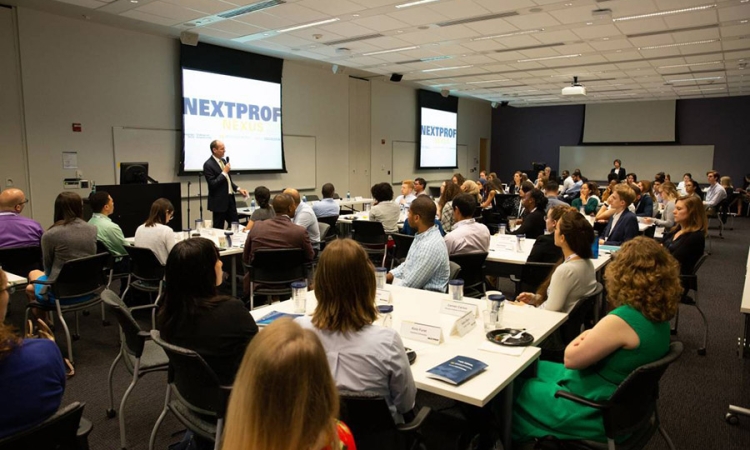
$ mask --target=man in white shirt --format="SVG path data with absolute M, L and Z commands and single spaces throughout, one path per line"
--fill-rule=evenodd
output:
M 413 192 L 414 186 L 414 182 L 411 180 L 403 180 L 401 187 L 401 194 L 393 202 L 399 205 L 403 205 L 406 209 L 410 207 L 411 203 L 416 197 Z
M 706 208 L 716 208 L 722 201 L 726 199 L 727 194 L 725 188 L 719 184 L 720 176 L 718 171 L 712 170 L 707 172 L 709 187 L 706 193 L 705 201 L 703 202 Z
M 568 172 L 566 169 L 564 172 L 563 170 L 563 193 L 567 191 L 572 188 L 575 183 L 575 182 L 572 177 Z
M 473 217 L 474 212 L 477 207 L 477 202 L 475 197 L 469 194 L 461 194 L 454 198 L 452 203 L 455 222 L 451 232 L 444 237 L 445 242 L 449 255 L 472 253 L 481 253 L 489 251 L 490 239 L 489 229 L 483 224 L 477 223 Z
M 301 203 L 299 193 L 296 189 L 288 188 L 282 192 L 292 197 L 296 205 L 296 209 L 293 220 L 294 223 L 301 226 L 307 230 L 312 246 L 316 252 L 320 250 L 320 233 L 317 218 L 311 206 L 306 202 Z

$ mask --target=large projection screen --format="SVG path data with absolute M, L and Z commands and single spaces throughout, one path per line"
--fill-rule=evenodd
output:
M 673 182 L 680 182 L 684 173 L 691 173 L 695 179 L 701 182 L 705 179 L 705 173 L 713 168 L 714 145 L 692 146 L 674 146 L 566 146 L 560 147 L 559 158 L 559 169 L 572 171 L 578 167 L 584 176 L 591 180 L 598 181 L 606 180 L 615 159 L 621 159 L 623 168 L 629 173 L 636 173 L 639 179 L 653 180 L 655 174 L 662 171 L 670 173 Z
M 586 104 L 584 128 L 582 143 L 600 144 L 613 143 L 640 143 L 675 142 L 675 130 L 676 100 L 666 100 L 662 101 L 628 102 L 621 103 Z

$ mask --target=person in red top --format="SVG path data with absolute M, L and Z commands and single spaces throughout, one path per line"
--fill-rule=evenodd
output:
M 339 405 L 338 393 L 329 367 L 325 351 L 319 339 L 313 331 L 304 329 L 289 318 L 277 319 L 253 339 L 247 349 L 236 377 L 226 416 L 226 423 L 221 450 L 356 450 L 356 446 L 351 432 L 346 425 L 337 420 Z

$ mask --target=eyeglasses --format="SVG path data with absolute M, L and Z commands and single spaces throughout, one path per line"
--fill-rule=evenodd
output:
M 29 203 L 30 200 L 28 198 L 26 199 L 22 202 L 18 203 L 17 206 L 21 206 L 26 204 Z

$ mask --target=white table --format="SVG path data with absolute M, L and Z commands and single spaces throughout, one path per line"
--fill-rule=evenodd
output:
M 409 320 L 442 327 L 444 341 L 439 346 L 403 338 L 404 345 L 417 352 L 417 358 L 411 369 L 417 388 L 434 394 L 480 407 L 487 405 L 495 396 L 502 392 L 505 449 L 510 449 L 510 431 L 513 399 L 512 388 L 514 379 L 539 357 L 541 350 L 536 347 L 526 347 L 520 357 L 480 350 L 479 345 L 487 341 L 481 317 L 481 311 L 485 306 L 485 301 L 466 298 L 466 302 L 479 306 L 480 314 L 475 327 L 463 337 L 450 336 L 451 326 L 458 317 L 440 314 L 441 300 L 449 298 L 446 294 L 389 285 L 387 289 L 391 291 L 393 298 L 392 328 L 399 331 L 403 320 Z M 541 342 L 567 320 L 567 314 L 536 309 L 529 307 L 508 305 L 504 308 L 503 327 L 526 328 L 535 338 L 534 344 Z M 475 358 L 488 364 L 486 371 L 458 386 L 427 377 L 428 370 L 458 355 Z M 256 320 L 272 311 L 293 312 L 293 302 L 290 300 L 254 309 L 251 313 Z M 310 290 L 307 297 L 307 315 L 312 314 L 317 304 L 314 292 Z
M 750 347 L 750 251 L 746 267 L 746 274 L 740 310 L 744 317 L 744 329 L 743 336 L 739 337 L 738 348 L 738 353 L 741 360 L 747 354 Z M 724 418 L 728 421 L 732 416 L 736 417 L 737 415 L 750 416 L 750 408 L 730 404 L 728 408 L 728 412 Z
M 347 224 L 351 224 L 355 220 L 370 220 L 369 215 L 369 211 L 362 211 L 352 214 L 340 215 L 338 219 L 337 223 Z M 400 214 L 398 222 L 400 228 L 403 224 L 406 219 L 407 215 L 406 210 Z
M 487 259 L 487 262 L 504 264 L 521 265 L 525 264 L 536 239 L 526 239 L 521 242 L 521 252 L 509 250 L 505 250 L 500 242 L 501 238 L 497 235 L 491 236 L 490 249 Z M 606 253 L 600 251 L 599 257 L 592 260 L 595 271 L 599 272 L 604 267 L 610 262 L 610 254 Z
M 28 283 L 27 279 L 9 272 L 5 272 L 7 279 L 8 283 L 7 287 L 10 293 L 13 293 L 18 286 L 24 285 Z
M 364 209 L 365 204 L 371 204 L 375 201 L 371 198 L 354 198 L 350 199 L 335 199 L 334 201 L 338 204 L 340 208 L 344 207 L 345 208 L 356 209 L 354 208 Z M 254 210 L 250 207 L 245 208 L 237 208 L 238 215 L 243 216 L 251 216 Z M 311 201 L 307 203 L 314 205 L 320 201 Z

